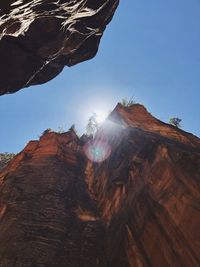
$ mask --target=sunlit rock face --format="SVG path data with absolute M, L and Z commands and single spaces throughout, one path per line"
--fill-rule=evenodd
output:
M 103 248 L 104 234 L 103 225 L 98 213 L 97 205 L 89 194 L 85 180 L 85 169 L 86 159 L 81 147 L 79 145 L 79 140 L 73 131 L 64 134 L 48 133 L 41 137 L 40 141 L 31 141 L 21 153 L 17 155 L 7 168 L 0 174 L 1 183 L 0 198 L 0 267 L 26 267 L 30 266 L 67 267 L 82 267 L 106 266 L 106 259 L 103 253 Z
M 0 66 L 1 70 L 0 83 L 0 94 L 11 93 L 15 92 L 22 88 L 27 87 L 31 85 L 44 83 L 50 80 L 60 73 L 64 66 L 71 66 L 94 57 L 98 50 L 99 43 L 106 26 L 110 21 L 118 4 L 119 0 L 57 0 L 0 0 Z
M 200 266 L 200 214 L 199 210 L 200 198 L 200 140 L 196 137 L 179 129 L 164 123 L 151 116 L 143 106 L 137 104 L 130 107 L 123 107 L 119 104 L 109 116 L 110 127 L 102 127 L 96 137 L 96 143 L 103 138 L 113 148 L 109 158 L 100 164 L 94 164 L 90 176 L 89 183 L 97 200 L 101 215 L 106 225 L 106 251 L 109 256 L 109 266 L 118 267 L 130 267 L 153 266 L 157 267 L 170 266 Z M 116 128 L 112 132 L 114 124 Z
M 124 107 L 118 105 L 98 131 L 94 140 L 83 138 L 78 138 L 74 131 L 61 134 L 50 132 L 42 136 L 39 141 L 31 141 L 22 152 L 17 155 L 0 173 L 0 266 L 5 267 L 33 266 L 106 267 L 166 267 L 171 266 L 196 267 L 200 265 L 199 236 L 200 217 L 199 213 L 200 193 L 199 186 L 200 168 L 200 139 L 179 129 L 164 123 L 151 116 L 143 106 L 139 105 Z

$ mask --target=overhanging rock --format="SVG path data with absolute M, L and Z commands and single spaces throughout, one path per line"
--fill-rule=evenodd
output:
M 97 52 L 100 40 L 107 24 L 109 23 L 118 5 L 119 0 L 37 0 L 2 0 L 0 4 L 0 67 L 1 71 L 0 80 L 0 95 L 16 92 L 22 88 L 32 85 L 41 84 L 46 82 L 52 79 L 60 73 L 65 66 L 71 66 L 94 57 Z

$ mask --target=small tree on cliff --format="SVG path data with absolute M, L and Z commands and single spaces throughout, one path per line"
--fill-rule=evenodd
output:
M 97 116 L 96 113 L 94 113 L 89 117 L 88 122 L 86 126 L 86 134 L 89 136 L 94 136 L 94 135 L 96 132 L 98 128 Z
M 63 133 L 65 132 L 63 127 L 61 126 L 59 126 L 58 129 L 58 133 L 62 134 Z
M 120 103 L 121 105 L 125 107 L 129 107 L 137 103 L 133 100 L 133 97 L 132 97 L 128 100 L 127 98 L 123 98 Z
M 6 166 L 15 155 L 16 154 L 12 153 L 4 152 L 5 153 L 0 153 L 0 170 Z
M 52 129 L 51 128 L 47 128 L 47 129 L 43 131 L 42 135 L 44 135 L 50 132 L 52 132 Z
M 181 121 L 183 120 L 177 117 L 173 117 L 169 119 L 169 124 L 170 124 L 178 128 L 181 128 Z
M 69 131 L 73 131 L 76 132 L 75 125 L 76 124 L 72 124 L 70 128 L 69 127 Z

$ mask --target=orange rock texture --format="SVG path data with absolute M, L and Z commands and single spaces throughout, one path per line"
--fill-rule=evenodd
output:
M 52 79 L 60 73 L 65 66 L 71 66 L 94 57 L 97 52 L 100 40 L 107 24 L 109 23 L 118 5 L 119 0 L 98 0 L 93 1 L 89 0 L 0 0 L 0 67 L 1 71 L 0 80 L 0 95 L 15 92 L 25 87 L 32 85 L 44 83 Z
M 200 139 L 177 128 L 162 122 L 153 117 L 143 106 L 136 104 L 126 108 L 118 104 L 98 130 L 94 139 L 87 142 L 87 138 L 79 138 L 73 130 L 62 134 L 51 132 L 44 134 L 39 141 L 31 141 L 22 152 L 18 154 L 0 174 L 0 267 L 46 266 L 51 267 L 140 267 L 196 267 L 200 266 L 200 217 L 199 213 L 200 197 Z

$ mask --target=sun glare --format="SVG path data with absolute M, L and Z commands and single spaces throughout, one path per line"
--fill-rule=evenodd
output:
M 96 119 L 98 123 L 102 123 L 106 118 L 108 115 L 106 112 L 97 110 L 98 111 L 93 112 L 96 114 Z

